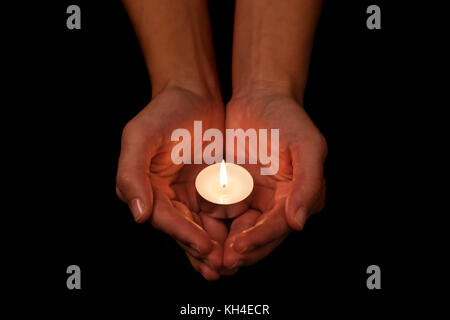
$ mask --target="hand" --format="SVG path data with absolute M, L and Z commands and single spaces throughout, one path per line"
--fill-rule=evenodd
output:
M 171 142 L 172 131 L 178 128 L 188 129 L 192 134 L 194 120 L 202 120 L 203 130 L 211 127 L 223 129 L 224 120 L 223 107 L 220 100 L 202 96 L 186 89 L 176 87 L 163 90 L 134 118 L 126 126 L 123 131 L 121 150 L 117 174 L 116 190 L 119 197 L 128 203 L 136 221 L 140 223 L 148 220 L 157 228 L 167 233 L 175 239 L 185 251 L 194 268 L 210 281 L 219 277 L 218 271 L 222 265 L 223 252 L 222 247 L 227 232 L 226 225 L 201 212 L 194 184 L 195 178 L 202 166 L 196 165 L 175 165 L 171 159 L 172 148 L 177 142 Z
M 252 93 L 234 98 L 228 103 L 226 110 L 226 128 L 232 128 L 279 129 L 280 136 L 279 145 L 279 171 L 274 175 L 260 175 L 260 165 L 245 165 L 254 178 L 255 186 L 249 204 L 248 210 L 232 222 L 229 233 L 224 246 L 224 267 L 231 270 L 239 267 L 253 264 L 266 256 L 283 241 L 292 229 L 301 231 L 309 215 L 319 211 L 323 208 L 325 201 L 325 181 L 323 175 L 323 165 L 327 152 L 327 146 L 325 140 L 302 107 L 294 98 L 283 94 L 256 94 Z M 269 88 L 264 88 L 261 92 L 270 92 Z

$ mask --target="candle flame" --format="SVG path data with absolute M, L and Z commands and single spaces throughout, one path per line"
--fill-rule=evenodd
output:
M 228 181 L 227 177 L 227 173 L 226 166 L 224 160 L 222 160 L 222 162 L 220 166 L 220 184 L 223 189 L 225 189 L 227 186 Z

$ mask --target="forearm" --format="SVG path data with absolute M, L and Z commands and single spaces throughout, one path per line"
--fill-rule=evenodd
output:
M 265 0 L 236 0 L 235 29 L 233 48 L 233 96 L 245 95 L 250 91 L 268 91 L 291 95 L 297 100 L 302 101 L 306 83 L 310 56 L 314 35 L 322 4 L 322 0 L 285 0 L 281 1 Z
M 207 4 L 206 0 L 191 0 L 187 1 L 179 0 L 122 0 L 134 27 L 144 56 L 151 80 L 153 97 L 168 87 L 182 87 L 202 95 L 208 95 L 215 96 L 220 95 L 214 56 Z

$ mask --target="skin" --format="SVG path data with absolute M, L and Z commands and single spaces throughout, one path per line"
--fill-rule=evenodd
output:
M 195 177 L 203 167 L 199 165 L 175 165 L 171 159 L 171 152 L 177 141 L 171 141 L 171 132 L 179 127 L 193 130 L 193 120 L 201 120 L 205 128 L 223 128 L 223 106 L 215 104 L 185 89 L 179 88 L 167 88 L 160 93 L 134 118 L 126 126 L 123 132 L 117 177 L 117 193 L 122 200 L 128 203 L 136 221 L 140 223 L 150 221 L 152 225 L 173 237 L 185 251 L 194 268 L 211 280 L 218 278 L 217 269 L 221 268 L 223 252 L 222 247 L 226 233 L 225 224 L 218 225 L 207 213 L 208 208 L 204 211 L 199 203 L 194 185 Z M 136 201 L 140 201 L 141 205 L 136 205 Z
M 304 110 L 292 97 L 276 95 L 265 95 L 247 99 L 237 99 L 230 102 L 227 107 L 226 114 L 226 128 L 280 128 L 279 153 L 279 169 L 276 175 L 260 175 L 259 170 L 262 164 L 254 165 L 244 165 L 254 178 L 255 187 L 247 211 L 231 223 L 230 234 L 225 244 L 224 259 L 224 266 L 228 268 L 234 268 L 253 264 L 266 256 L 286 238 L 292 229 L 297 230 L 302 230 L 307 218 L 312 214 L 318 212 L 323 208 L 325 201 L 325 181 L 323 177 L 323 165 L 326 155 L 326 145 L 325 141 Z
M 233 52 L 233 97 L 224 110 L 218 83 L 206 0 L 181 1 L 175 0 L 123 0 L 137 34 L 148 69 L 152 85 L 152 101 L 126 125 L 123 132 L 116 187 L 118 196 L 127 203 L 137 222 L 151 221 L 152 225 L 173 237 L 185 251 L 193 267 L 208 280 L 216 280 L 222 275 L 234 274 L 239 267 L 253 264 L 266 256 L 283 241 L 292 230 L 301 230 L 310 215 L 321 210 L 324 204 L 325 190 L 323 167 L 327 149 L 325 140 L 301 106 L 314 31 L 320 9 L 320 0 L 287 0 L 283 1 L 253 0 L 237 0 Z M 276 175 L 262 177 L 259 173 L 260 164 L 246 166 L 254 178 L 255 187 L 250 197 L 241 203 L 229 206 L 218 206 L 207 202 L 196 193 L 194 180 L 203 165 L 176 165 L 171 161 L 170 152 L 177 142 L 171 142 L 171 133 L 178 128 L 185 128 L 192 132 L 194 120 L 202 120 L 203 131 L 209 128 L 219 128 L 223 133 L 225 128 L 280 128 L 280 168 Z
M 136 31 L 148 69 L 152 86 L 152 101 L 126 125 L 123 131 L 121 151 L 118 165 L 116 189 L 119 197 L 128 204 L 136 222 L 150 221 L 152 225 L 173 237 L 185 251 L 194 268 L 209 280 L 218 279 L 223 257 L 223 244 L 227 231 L 224 222 L 209 217 L 201 208 L 196 196 L 194 180 L 201 167 L 192 165 L 176 165 L 172 163 L 170 155 L 172 147 L 177 143 L 171 141 L 171 132 L 178 128 L 185 128 L 193 132 L 193 120 L 202 120 L 203 131 L 211 127 L 224 130 L 224 108 L 220 93 L 217 76 L 206 2 L 199 0 L 186 1 L 168 0 L 164 1 L 150 0 L 124 0 L 123 2 Z
M 276 175 L 266 176 L 259 175 L 259 165 L 247 166 L 255 180 L 255 189 L 247 211 L 233 222 L 224 249 L 224 268 L 234 268 L 253 264 L 266 256 L 283 241 L 292 230 L 302 230 L 308 217 L 322 209 L 325 202 L 325 181 L 323 175 L 323 164 L 328 151 L 326 141 L 303 108 L 303 98 L 314 34 L 322 3 L 316 0 L 289 0 L 281 1 L 259 0 L 238 0 L 236 4 L 234 41 L 233 46 L 233 96 L 226 108 L 226 128 L 253 128 L 280 129 L 279 170 Z

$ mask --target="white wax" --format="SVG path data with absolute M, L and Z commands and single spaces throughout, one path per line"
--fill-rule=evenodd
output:
M 247 170 L 241 166 L 231 163 L 226 163 L 227 180 L 227 184 L 224 189 L 220 182 L 220 163 L 216 163 L 205 168 L 196 176 L 195 186 L 199 194 L 205 199 L 213 203 L 227 205 L 236 203 L 241 201 L 248 197 L 252 191 L 253 187 L 253 178 Z

